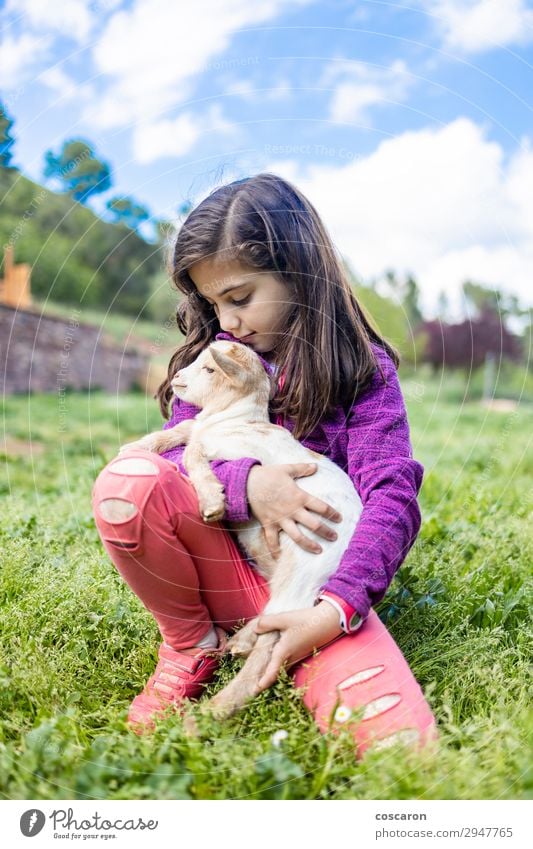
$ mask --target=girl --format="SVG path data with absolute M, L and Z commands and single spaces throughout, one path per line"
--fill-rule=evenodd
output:
M 194 489 L 182 465 L 183 445 L 160 456 L 132 447 L 110 463 L 97 478 L 93 494 L 95 518 L 103 543 L 119 572 L 156 620 L 163 638 L 156 670 L 129 708 L 128 721 L 137 732 L 152 728 L 154 717 L 187 698 L 197 697 L 212 677 L 224 648 L 226 632 L 238 623 L 259 615 L 256 631 L 280 630 L 281 636 L 260 686 L 271 686 L 283 665 L 290 669 L 321 731 L 352 716 L 355 741 L 359 755 L 373 742 L 383 747 L 398 739 L 422 744 L 435 736 L 435 719 L 402 653 L 371 606 L 382 598 L 421 526 L 417 497 L 424 470 L 412 457 L 406 415 L 396 373 L 399 357 L 369 324 L 349 286 L 342 264 L 314 207 L 294 186 L 274 174 L 264 173 L 217 188 L 190 213 L 176 237 L 172 271 L 174 285 L 187 296 L 178 309 L 177 322 L 186 339 L 170 360 L 168 376 L 157 391 L 163 416 L 168 419 L 172 377 L 214 339 L 234 339 L 253 348 L 278 378 L 270 419 L 288 428 L 305 446 L 326 455 L 348 472 L 361 498 L 364 509 L 352 539 L 335 574 L 324 584 L 313 608 L 277 615 L 259 616 L 268 598 L 268 586 L 240 549 L 228 523 L 246 521 L 252 514 L 261 522 L 270 551 L 276 557 L 281 530 L 311 554 L 322 549 L 304 532 L 309 528 L 325 540 L 335 538 L 334 523 L 342 518 L 325 502 L 305 493 L 296 480 L 315 471 L 314 463 L 262 466 L 255 458 L 210 463 L 225 489 L 227 508 L 223 522 L 207 524 L 201 518 Z M 195 415 L 199 409 L 175 398 L 166 428 Z

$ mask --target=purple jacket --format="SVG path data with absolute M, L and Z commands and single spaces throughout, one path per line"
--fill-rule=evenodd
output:
M 383 598 L 395 573 L 405 558 L 417 535 L 421 520 L 417 499 L 423 476 L 423 466 L 413 459 L 405 408 L 394 363 L 381 348 L 373 346 L 386 378 L 384 382 L 378 369 L 346 417 L 342 406 L 337 407 L 333 416 L 322 421 L 301 444 L 328 457 L 349 474 L 362 501 L 363 510 L 354 534 L 337 570 L 322 588 L 342 597 L 364 617 L 368 616 L 369 608 Z M 225 521 L 241 522 L 251 518 L 246 493 L 247 476 L 250 469 L 258 460 L 249 457 L 231 461 L 216 460 L 209 464 L 225 488 L 226 504 Z M 198 408 L 175 398 L 170 420 L 163 425 L 165 429 L 196 415 Z M 182 462 L 184 447 L 179 446 L 161 455 L 176 463 L 185 472 Z M 229 333 L 219 333 L 216 338 L 234 340 Z M 272 367 L 262 359 L 265 369 L 272 371 Z M 292 422 L 283 423 L 292 432 Z

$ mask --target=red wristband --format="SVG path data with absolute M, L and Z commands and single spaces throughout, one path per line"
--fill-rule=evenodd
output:
M 354 633 L 360 628 L 364 621 L 362 617 L 350 604 L 340 597 L 328 591 L 323 591 L 318 597 L 317 601 L 324 600 L 333 605 L 339 614 L 341 628 L 346 633 Z

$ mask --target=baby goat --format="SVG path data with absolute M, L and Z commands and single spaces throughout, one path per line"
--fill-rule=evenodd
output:
M 322 546 L 321 554 L 309 554 L 282 531 L 279 540 L 281 554 L 277 560 L 273 559 L 267 547 L 261 524 L 257 519 L 231 524 L 242 547 L 255 562 L 258 570 L 269 582 L 270 598 L 263 612 L 271 614 L 312 607 L 320 588 L 336 570 L 352 536 L 362 509 L 361 502 L 350 478 L 331 460 L 308 449 L 296 440 L 287 429 L 270 423 L 268 409 L 272 382 L 258 356 L 247 346 L 227 341 L 215 341 L 204 350 L 191 365 L 177 372 L 171 384 L 176 397 L 202 408 L 194 419 L 184 421 L 169 429 L 152 433 L 122 449 L 133 447 L 161 453 L 186 442 L 183 463 L 197 492 L 201 515 L 205 521 L 216 521 L 223 517 L 225 510 L 224 489 L 209 466 L 209 461 L 217 459 L 230 460 L 248 456 L 256 457 L 264 465 L 286 463 L 313 462 L 318 465 L 315 474 L 298 479 L 298 486 L 328 503 L 342 515 L 342 521 L 335 526 L 338 535 L 335 541 L 325 540 L 306 528 L 308 535 Z M 250 698 L 259 692 L 258 683 L 268 664 L 274 646 L 280 636 L 279 631 L 255 634 L 255 619 L 250 621 L 229 640 L 228 649 L 234 654 L 247 656 L 247 661 L 235 678 L 206 705 L 220 718 L 232 715 Z

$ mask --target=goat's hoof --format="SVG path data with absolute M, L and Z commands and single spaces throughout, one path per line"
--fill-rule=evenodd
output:
M 202 517 L 205 522 L 213 522 L 218 521 L 222 519 L 225 511 L 224 510 L 220 511 L 202 512 Z
M 202 500 L 201 507 L 201 514 L 204 521 L 209 522 L 217 521 L 223 518 L 225 511 L 225 501 L 223 497 L 218 497 L 207 500 Z
M 248 656 L 256 644 L 258 636 L 256 632 L 251 628 L 245 626 L 229 639 L 226 648 L 233 656 Z
M 248 657 L 251 652 L 251 648 L 239 644 L 235 645 L 228 646 L 228 650 L 229 654 L 233 657 Z

